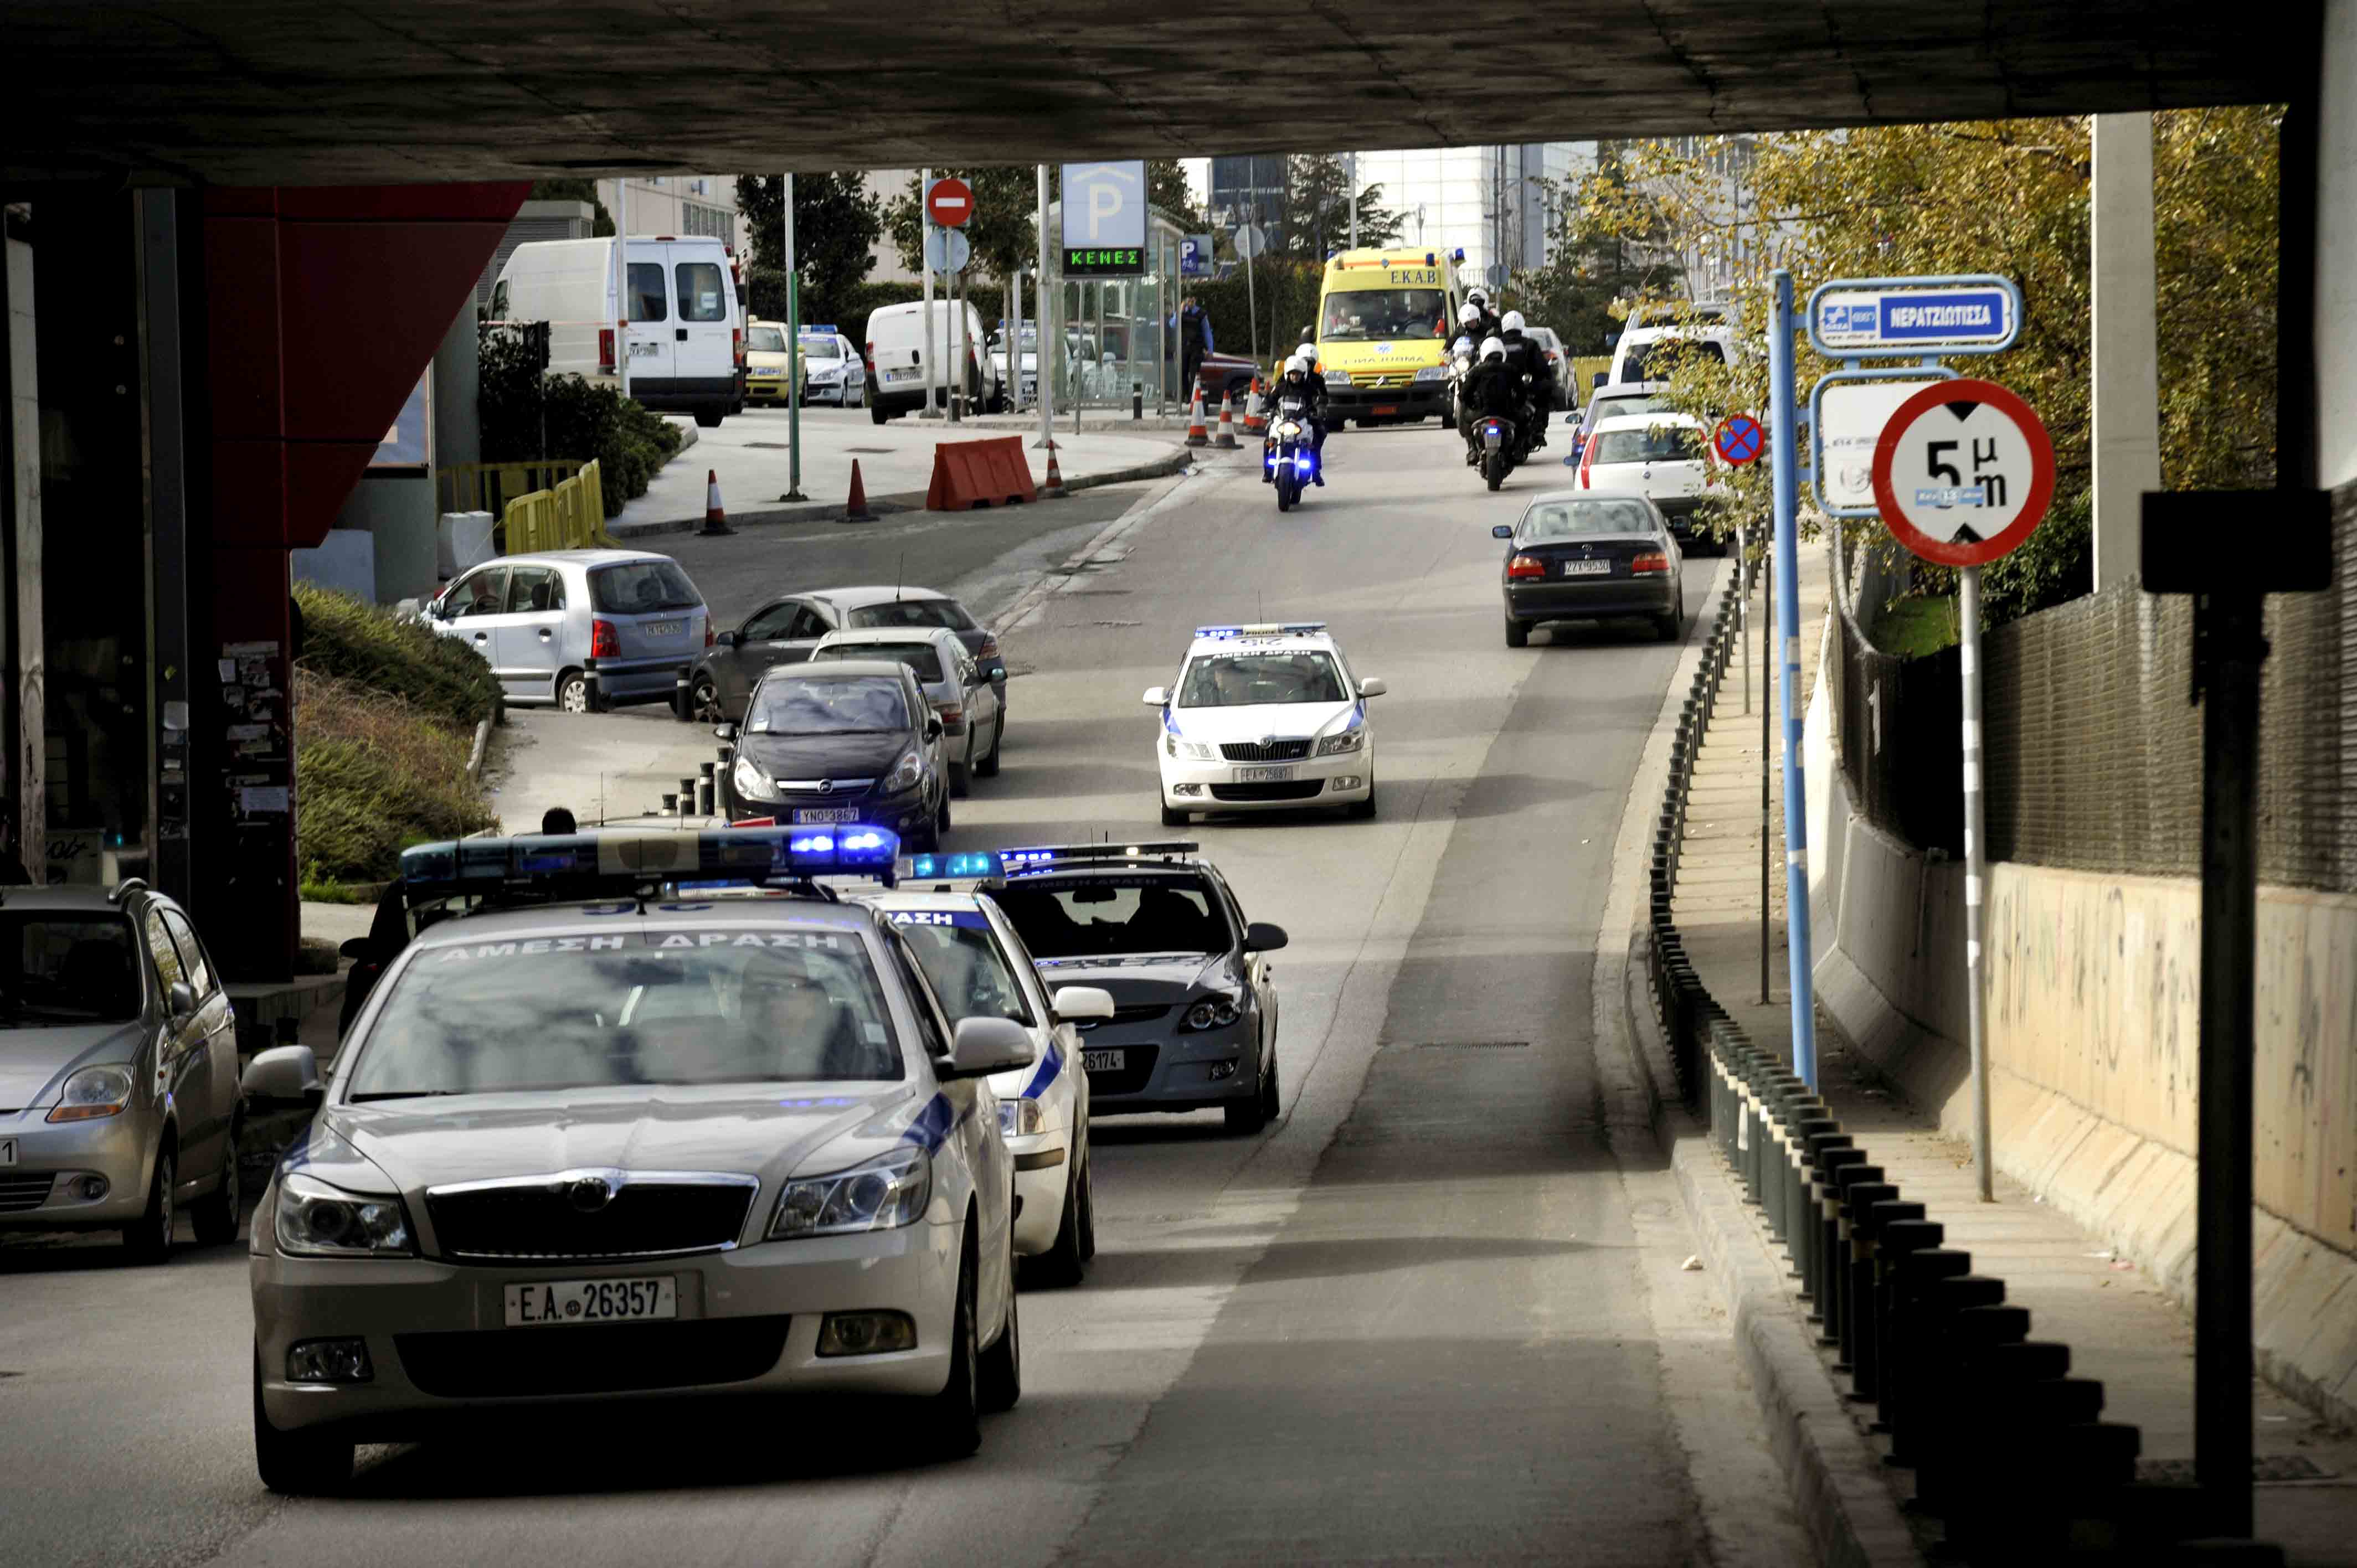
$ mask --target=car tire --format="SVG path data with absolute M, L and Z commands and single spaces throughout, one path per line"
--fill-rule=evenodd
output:
M 1680 639 L 1683 627 L 1683 618 L 1679 607 L 1674 607 L 1654 618 L 1655 629 L 1663 640 L 1674 642 Z
M 177 1177 L 177 1160 L 175 1147 L 167 1141 L 158 1149 L 147 1202 L 138 1220 L 122 1230 L 122 1241 L 127 1261 L 137 1265 L 156 1265 L 170 1261 L 177 1217 L 173 1189 Z
M 241 1176 L 238 1146 L 242 1127 L 233 1120 L 228 1134 L 222 1174 L 217 1190 L 188 1206 L 195 1238 L 199 1246 L 221 1246 L 236 1241 L 242 1219 Z
M 974 765 L 973 751 L 973 734 L 969 728 L 965 759 L 950 765 L 950 794 L 956 799 L 966 799 L 970 794 Z
M 1096 1253 L 1096 1230 L 1094 1218 L 1092 1176 L 1092 1160 L 1083 1133 L 1081 1159 L 1081 1196 L 1079 1200 L 1080 1235 L 1080 1253 L 1084 1263 L 1092 1261 Z
M 285 1496 L 333 1496 L 348 1487 L 351 1479 L 355 1444 L 313 1432 L 282 1433 L 270 1423 L 263 1403 L 259 1346 L 254 1352 L 253 1376 L 253 1428 L 257 1473 L 268 1490 Z
M 1005 716 L 1003 707 L 994 726 L 993 745 L 988 753 L 976 764 L 975 770 L 979 777 L 995 778 L 1000 773 L 1004 735 Z
M 1520 649 L 1527 646 L 1531 626 L 1530 622 L 1509 616 L 1505 621 L 1505 644 L 1511 649 Z
M 1272 1116 L 1271 1106 L 1274 1100 L 1274 1078 L 1275 1070 L 1274 1053 L 1265 1046 L 1263 1073 L 1253 1098 L 1247 1101 L 1227 1104 L 1223 1109 L 1226 1131 L 1232 1134 L 1248 1135 L 1258 1133 L 1266 1127 Z
M 864 400 L 870 414 L 872 424 L 878 426 L 884 425 L 888 422 L 888 412 L 875 397 L 871 390 L 864 394 Z
M 576 714 L 587 713 L 590 708 L 588 685 L 584 672 L 578 670 L 568 669 L 560 672 L 555 682 L 554 693 L 555 705 L 560 711 Z
M 1006 1299 L 1002 1331 L 993 1344 L 980 1353 L 976 1379 L 976 1407 L 981 1413 L 998 1413 L 1014 1408 L 1021 1397 L 1021 1355 L 1018 1294 L 1016 1285 L 1016 1265 L 1010 1229 L 1006 1274 Z
M 1368 793 L 1363 800 L 1350 803 L 1346 810 L 1351 818 L 1358 820 L 1369 820 L 1377 816 L 1377 791 L 1375 779 L 1371 770 L 1368 781 Z
M 952 1330 L 952 1360 L 943 1390 L 931 1399 L 931 1441 L 935 1453 L 944 1458 L 971 1456 L 980 1447 L 978 1368 L 974 1305 L 977 1270 L 971 1239 L 977 1219 L 970 1210 L 966 1222 L 970 1240 L 962 1258 Z
M 696 676 L 689 687 L 687 721 L 717 724 L 724 719 L 716 682 L 709 673 Z
M 726 405 L 716 407 L 699 407 L 694 413 L 694 423 L 700 428 L 716 428 L 720 426 L 727 413 Z
M 1175 809 L 1166 803 L 1161 806 L 1160 816 L 1161 825 L 1168 827 L 1181 827 L 1189 825 L 1191 821 L 1191 812 Z
M 1060 1213 L 1058 1235 L 1048 1251 L 1026 1262 L 1027 1279 L 1050 1287 L 1071 1287 L 1082 1283 L 1086 1260 L 1083 1251 L 1081 1192 L 1083 1173 L 1075 1152 Z

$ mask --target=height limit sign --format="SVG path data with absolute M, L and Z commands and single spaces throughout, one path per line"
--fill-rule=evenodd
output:
M 2037 414 L 2018 395 L 1995 383 L 1974 378 L 1931 382 L 1897 408 L 1883 427 L 1872 465 L 1872 486 L 1879 513 L 1899 542 L 1926 561 L 1956 567 L 1986 565 L 2018 547 L 2042 518 L 2052 498 L 2055 465 L 2050 440 Z

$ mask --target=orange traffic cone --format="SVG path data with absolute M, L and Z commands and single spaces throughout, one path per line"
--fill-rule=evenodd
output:
M 1237 449 L 1239 446 L 1234 428 L 1232 394 L 1223 392 L 1220 411 L 1219 432 L 1213 445 L 1222 449 Z
M 716 470 L 707 469 L 707 504 L 705 523 L 700 532 L 706 536 L 730 535 L 736 532 L 727 523 Z
M 1200 385 L 1196 388 L 1190 409 L 1190 424 L 1183 444 L 1189 446 L 1205 446 L 1211 443 L 1206 426 L 1201 390 Z
M 865 493 L 859 460 L 855 457 L 845 516 L 845 521 L 876 521 L 875 514 L 869 511 Z
M 1255 374 L 1250 388 L 1243 426 L 1247 435 L 1264 435 L 1267 428 L 1265 394 L 1262 379 Z
M 1047 445 L 1048 459 L 1045 483 L 1038 493 L 1044 498 L 1054 499 L 1065 497 L 1068 493 L 1061 478 L 1056 446 L 1051 437 Z

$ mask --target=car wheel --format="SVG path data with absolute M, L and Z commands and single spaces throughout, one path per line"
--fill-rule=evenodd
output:
M 716 428 L 720 426 L 726 413 L 726 405 L 718 407 L 700 407 L 694 412 L 694 422 L 699 428 Z
M 176 1150 L 167 1143 L 158 1150 L 147 1203 L 139 1219 L 122 1230 L 123 1242 L 127 1260 L 136 1264 L 150 1265 L 168 1262 L 172 1250 L 177 1215 L 173 1190 L 177 1177 Z
M 197 1242 L 205 1246 L 225 1245 L 236 1241 L 242 1218 L 238 1144 L 241 1129 L 234 1121 L 229 1132 L 221 1179 L 215 1192 L 190 1204 L 189 1212 Z
M 1092 1177 L 1092 1160 L 1087 1148 L 1084 1135 L 1081 1161 L 1081 1196 L 1079 1201 L 1079 1216 L 1081 1226 L 1080 1251 L 1083 1262 L 1092 1261 L 1096 1253 L 1096 1234 L 1094 1219 Z
M 1231 1133 L 1249 1135 L 1264 1131 L 1270 1119 L 1269 1105 L 1273 1097 L 1270 1081 L 1275 1070 L 1273 1055 L 1264 1047 L 1264 1062 L 1261 1080 L 1251 1100 L 1229 1104 L 1223 1108 L 1226 1130 Z
M 263 1403 L 259 1346 L 255 1348 L 253 1375 L 253 1428 L 257 1470 L 264 1487 L 278 1495 L 307 1496 L 332 1495 L 350 1486 L 355 1444 L 309 1432 L 281 1433 L 270 1423 Z
M 1166 803 L 1161 806 L 1160 817 L 1161 824 L 1167 827 L 1180 827 L 1188 825 L 1191 820 L 1191 812 L 1174 809 Z
M 978 1371 L 974 1301 L 976 1294 L 974 1251 L 970 1240 L 961 1263 L 952 1331 L 952 1360 L 944 1389 L 931 1399 L 932 1446 L 942 1458 L 972 1455 L 980 1446 Z M 976 1219 L 970 1213 L 966 1222 L 970 1238 Z
M 1679 607 L 1674 607 L 1654 618 L 1655 628 L 1662 639 L 1666 641 L 1675 641 L 1680 639 L 1682 628 L 1682 616 Z
M 578 670 L 568 670 L 560 673 L 556 682 L 554 695 L 557 707 L 564 712 L 576 714 L 587 713 L 589 709 L 589 692 L 586 675 Z
M 697 676 L 689 689 L 689 720 L 716 724 L 725 720 L 716 682 L 709 674 Z
M 1351 818 L 1361 820 L 1373 819 L 1377 814 L 1377 800 L 1376 781 L 1371 770 L 1369 777 L 1367 795 L 1363 800 L 1352 802 L 1347 807 L 1347 812 Z
M 1080 1197 L 1082 1172 L 1075 1156 L 1063 1197 L 1056 1240 L 1047 1252 L 1027 1262 L 1027 1275 L 1045 1285 L 1068 1287 L 1080 1284 L 1084 1272 Z
M 969 797 L 974 765 L 973 751 L 974 736 L 969 727 L 965 758 L 950 766 L 950 794 L 956 798 L 962 799 Z
M 1266 1121 L 1273 1122 L 1277 1119 L 1280 1109 L 1279 1069 L 1273 1044 L 1268 1051 L 1268 1067 L 1262 1095 L 1262 1111 Z
M 1509 648 L 1517 649 L 1527 647 L 1531 622 L 1509 616 L 1505 621 L 1505 643 Z
M 888 415 L 886 410 L 876 399 L 871 389 L 863 394 L 873 425 L 881 426 L 887 423 Z
M 1003 707 L 994 727 L 993 744 L 988 753 L 977 763 L 975 770 L 980 777 L 996 778 L 1000 771 L 1004 736 L 1005 716 Z
M 980 1354 L 976 1380 L 977 1411 L 994 1413 L 1012 1409 L 1019 1401 L 1021 1393 L 1021 1357 L 1018 1294 L 1016 1287 L 1015 1262 L 1010 1228 L 1006 1276 L 1006 1296 L 1002 1332 L 995 1342 Z
M 953 825 L 951 800 L 951 792 L 945 789 L 942 793 L 936 816 L 935 825 L 937 835 L 944 835 L 951 831 Z

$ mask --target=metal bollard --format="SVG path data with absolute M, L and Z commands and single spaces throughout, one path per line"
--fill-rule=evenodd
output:
M 1899 1201 L 1900 1188 L 1893 1183 L 1860 1178 L 1845 1189 L 1845 1208 L 1851 1239 L 1846 1280 L 1845 1323 L 1848 1330 L 1847 1354 L 1854 1398 L 1868 1401 L 1876 1396 L 1878 1316 L 1875 1309 L 1875 1269 L 1878 1237 L 1872 1212 L 1878 1206 Z
M 676 717 L 683 722 L 693 718 L 688 696 L 692 666 L 683 663 L 676 668 L 672 705 Z
M 1803 1108 L 1789 1133 L 1789 1152 L 1783 1176 L 1786 1190 L 1782 1204 L 1786 1219 L 1783 1240 L 1793 1273 L 1800 1281 L 1803 1298 L 1807 1296 L 1806 1233 L 1807 1172 L 1817 1145 L 1812 1141 L 1822 1136 L 1837 1134 L 1838 1123 L 1818 1100 Z
M 1814 1252 L 1812 1285 L 1821 1319 L 1819 1343 L 1824 1346 L 1839 1345 L 1842 1301 L 1840 1265 L 1846 1255 L 1839 1227 L 1838 1174 L 1842 1169 L 1863 1164 L 1867 1156 L 1863 1149 L 1836 1147 L 1824 1150 L 1820 1157 L 1813 1200 Z
M 1932 1331 L 1933 1293 L 1942 1282 L 1967 1277 L 1971 1271 L 1971 1256 L 1966 1251 L 1934 1246 L 1917 1250 L 1900 1258 L 1894 1285 L 1890 1338 L 1885 1362 L 1880 1414 L 1892 1441 L 1891 1464 L 1912 1465 L 1915 1403 L 1922 1373 L 1919 1370 Z
M 587 712 L 601 713 L 608 711 L 603 693 L 601 675 L 591 660 L 585 663 L 584 674 Z
M 1848 1194 L 1858 1184 L 1883 1186 L 1883 1170 L 1878 1165 L 1852 1162 L 1835 1172 L 1833 1193 L 1834 1245 L 1827 1277 L 1827 1287 L 1837 1305 L 1838 1321 L 1831 1331 L 1838 1343 L 1835 1370 L 1845 1375 L 1854 1373 L 1857 1341 L 1852 1286 L 1856 1246 L 1855 1229 Z
M 661 813 L 666 815 L 675 814 L 677 810 L 677 797 L 675 793 L 665 792 L 661 798 Z
M 706 818 L 715 814 L 715 784 L 708 775 L 698 781 L 695 789 L 696 813 Z
M 1967 1313 L 1995 1311 L 2006 1305 L 2004 1282 L 1993 1277 L 1970 1273 L 1932 1281 L 1919 1301 L 1920 1313 L 1908 1362 L 1906 1396 L 1901 1406 L 1902 1425 L 1893 1425 L 1894 1452 L 1904 1452 L 1918 1472 L 1918 1497 L 1926 1491 L 1925 1473 L 1937 1471 L 1945 1459 L 1945 1446 L 1954 1416 L 1958 1359 L 1972 1350 L 2005 1341 L 2003 1336 L 1989 1331 L 2013 1325 L 1964 1317 Z M 2027 1314 L 2023 1313 L 2013 1339 L 2027 1337 Z M 1936 1491 L 1936 1479 L 1928 1484 Z
M 1894 1201 L 1873 1206 L 1878 1232 L 1876 1262 L 1876 1281 L 1873 1307 L 1878 1351 L 1877 1411 L 1868 1424 L 1871 1431 L 1888 1432 L 1897 1359 L 1901 1347 L 1896 1304 L 1900 1274 L 1910 1254 L 1939 1247 L 1945 1236 L 1942 1224 L 1923 1219 L 1923 1204 Z

